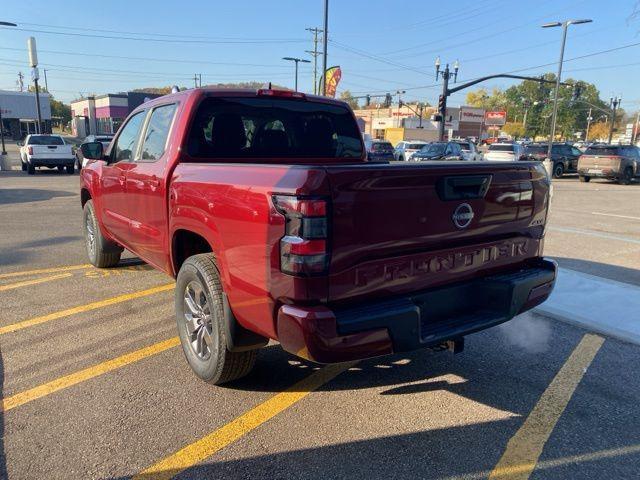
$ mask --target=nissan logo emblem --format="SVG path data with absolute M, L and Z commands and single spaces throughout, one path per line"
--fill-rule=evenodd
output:
M 474 212 L 470 205 L 466 203 L 462 203 L 455 210 L 452 216 L 452 220 L 457 228 L 462 229 L 468 227 L 474 217 Z

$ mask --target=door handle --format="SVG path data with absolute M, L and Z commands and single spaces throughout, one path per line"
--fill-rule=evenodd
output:
M 120 175 L 118 178 L 119 182 L 121 186 L 124 186 L 126 182 L 126 176 L 124 175 Z
M 159 186 L 160 182 L 158 178 L 154 175 L 150 178 L 149 182 L 150 186 L 154 188 L 156 188 Z

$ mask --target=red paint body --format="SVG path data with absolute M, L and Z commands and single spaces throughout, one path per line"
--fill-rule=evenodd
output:
M 337 159 L 303 159 L 240 161 L 204 161 L 187 156 L 186 141 L 194 111 L 206 96 L 256 96 L 256 91 L 203 90 L 199 88 L 155 99 L 140 106 L 134 113 L 168 103 L 179 103 L 164 155 L 154 163 L 90 161 L 80 174 L 84 198 L 92 197 L 103 234 L 171 276 L 176 276 L 174 236 L 180 231 L 192 232 L 205 239 L 214 253 L 232 312 L 243 327 L 281 342 L 284 348 L 305 358 L 328 363 L 395 352 L 392 330 L 376 327 L 345 335 L 336 322 L 346 308 L 397 298 L 528 267 L 541 259 L 549 186 L 543 171 L 532 162 L 428 162 L 412 164 L 372 164 L 363 157 L 348 162 Z M 296 277 L 280 271 L 280 241 L 284 234 L 285 217 L 274 208 L 273 193 L 328 198 L 328 248 L 330 259 L 328 275 Z M 466 200 L 442 200 L 437 193 L 437 182 L 445 176 L 489 175 L 492 181 L 484 197 Z M 471 206 L 475 215 L 467 228 L 457 228 L 451 218 L 455 208 L 463 202 Z M 527 302 L 526 309 L 546 299 L 553 284 L 537 292 Z M 305 101 L 345 104 L 320 97 L 309 97 Z

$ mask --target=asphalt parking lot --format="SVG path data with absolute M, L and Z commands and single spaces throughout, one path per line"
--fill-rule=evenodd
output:
M 129 255 L 117 269 L 97 270 L 87 265 L 82 236 L 78 177 L 45 172 L 30 176 L 16 170 L 0 174 L 0 394 L 4 401 L 0 422 L 0 478 L 250 478 L 407 478 L 473 479 L 478 478 L 636 478 L 640 467 L 640 348 L 533 313 L 467 339 L 465 352 L 458 355 L 423 351 L 352 364 L 324 367 L 302 362 L 271 344 L 260 353 L 257 368 L 245 379 L 221 388 L 200 382 L 191 372 L 177 343 L 173 311 L 172 280 Z M 579 183 L 576 177 L 556 181 L 552 215 L 546 241 L 546 253 L 568 268 L 640 286 L 640 185 L 621 186 L 606 182 Z

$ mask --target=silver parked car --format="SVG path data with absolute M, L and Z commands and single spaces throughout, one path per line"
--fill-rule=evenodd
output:
M 484 159 L 490 161 L 515 161 L 527 158 L 526 157 L 524 148 L 522 145 L 515 143 L 494 143 L 489 146 L 488 152 L 484 155 Z
M 478 161 L 483 160 L 483 155 L 478 149 L 476 145 L 472 141 L 466 140 L 453 140 L 459 144 L 462 150 L 462 156 L 464 160 L 471 161 Z
M 406 161 L 410 160 L 413 155 L 424 147 L 428 143 L 423 141 L 408 141 L 402 141 L 397 144 L 394 150 L 394 159 L 398 161 Z

